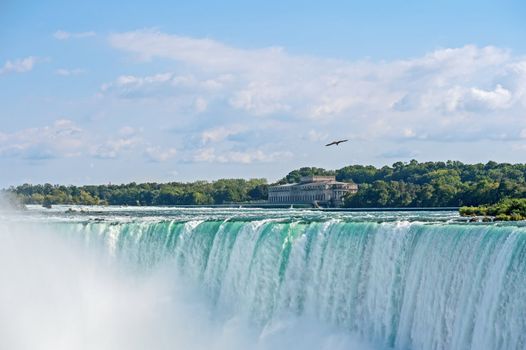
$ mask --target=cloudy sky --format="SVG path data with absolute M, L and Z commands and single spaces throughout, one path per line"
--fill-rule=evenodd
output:
M 273 1 L 128 1 L 50 1 L 4 0 L 0 4 L 0 187 L 28 182 L 78 184 L 154 181 L 185 181 L 231 177 L 265 177 L 272 181 L 301 166 L 336 168 L 351 164 L 385 165 L 401 160 L 441 160 L 522 162 L 526 161 L 526 5 L 521 0 L 480 1 L 353 1 Z M 344 137 L 351 141 L 338 147 L 324 148 L 325 143 Z

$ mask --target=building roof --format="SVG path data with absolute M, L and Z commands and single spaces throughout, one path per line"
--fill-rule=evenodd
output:
M 289 183 L 285 184 L 272 186 L 268 186 L 271 188 L 288 187 L 293 186 L 295 185 L 298 185 L 298 183 Z
M 270 186 L 270 188 L 286 188 L 294 186 L 318 185 L 322 184 L 327 185 L 345 185 L 358 186 L 354 183 L 344 182 L 335 181 L 333 176 L 333 180 L 319 181 L 305 182 L 284 184 L 282 185 Z
M 310 176 L 302 176 L 300 179 L 300 183 L 320 182 L 333 181 L 335 181 L 335 176 L 322 176 L 312 175 Z

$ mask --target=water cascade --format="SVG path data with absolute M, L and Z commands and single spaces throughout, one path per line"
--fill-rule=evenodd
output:
M 73 239 L 81 239 L 85 246 L 103 250 L 109 258 L 127 262 L 145 270 L 161 264 L 170 266 L 204 291 L 214 308 L 224 314 L 242 314 L 261 327 L 267 327 L 278 320 L 290 317 L 313 319 L 349 332 L 387 348 L 406 349 L 526 349 L 526 228 L 517 226 L 477 225 L 443 223 L 350 221 L 337 219 L 323 220 L 291 220 L 262 218 L 255 220 L 166 220 L 154 222 L 144 221 L 121 223 L 102 222 L 55 224 L 54 230 Z

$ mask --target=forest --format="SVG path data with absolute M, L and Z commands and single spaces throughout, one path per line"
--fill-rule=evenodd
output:
M 156 205 L 203 205 L 261 201 L 267 199 L 267 183 L 265 179 L 222 179 L 213 182 L 199 181 L 188 183 L 173 182 L 160 184 L 156 183 L 143 183 L 139 184 L 133 183 L 117 185 L 103 185 L 69 186 L 48 184 L 40 185 L 34 185 L 26 184 L 8 189 L 7 191 L 16 195 L 23 204 L 41 204 L 45 206 L 57 204 L 108 205 L 149 206 Z
M 358 183 L 359 188 L 358 193 L 345 197 L 345 206 L 359 208 L 378 207 L 448 207 L 473 206 L 496 203 L 505 198 L 526 198 L 526 164 L 518 164 L 498 163 L 491 161 L 485 164 L 465 164 L 458 161 L 436 162 L 420 162 L 413 160 L 407 163 L 397 162 L 392 165 L 379 168 L 373 166 L 353 165 L 347 166 L 337 170 L 327 170 L 320 168 L 302 168 L 291 172 L 279 182 L 288 183 L 297 182 L 301 176 L 312 175 L 335 175 L 338 181 Z
M 344 202 L 346 207 L 445 207 L 476 206 L 494 204 L 506 198 L 526 198 L 526 165 L 490 162 L 475 164 L 465 164 L 458 161 L 436 162 L 420 162 L 413 160 L 409 162 L 397 162 L 390 166 L 377 167 L 370 165 L 351 165 L 335 170 L 312 167 L 305 167 L 292 171 L 276 183 L 280 184 L 298 182 L 301 176 L 312 175 L 335 175 L 338 181 L 358 183 L 359 189 L 357 193 L 346 197 Z M 175 182 L 165 183 L 133 183 L 117 185 L 88 185 L 84 186 L 41 184 L 25 184 L 4 190 L 17 196 L 22 203 L 50 205 L 55 204 L 114 205 L 201 205 L 258 202 L 266 200 L 269 185 L 265 179 L 221 179 L 213 182 L 201 181 L 186 183 Z

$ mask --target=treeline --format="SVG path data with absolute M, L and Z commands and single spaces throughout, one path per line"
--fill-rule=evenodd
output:
M 407 163 L 399 162 L 379 168 L 373 166 L 353 165 L 336 170 L 328 170 L 321 168 L 307 167 L 292 171 L 277 183 L 287 183 L 298 182 L 302 176 L 315 175 L 334 175 L 338 181 L 353 182 L 359 185 L 358 193 L 345 197 L 345 207 L 422 207 L 477 206 L 496 203 L 507 198 L 526 198 L 526 164 L 513 164 L 490 162 L 483 164 L 465 164 L 457 161 L 437 162 L 420 162 L 413 160 Z M 153 183 L 114 185 L 74 186 L 50 185 L 34 185 L 26 184 L 8 189 L 8 192 L 15 193 L 24 204 L 49 204 L 155 205 L 200 205 L 234 203 L 266 200 L 268 195 L 268 185 L 265 179 L 223 179 L 213 182 L 199 181 L 191 183 L 172 182 L 163 184 Z
M 471 206 L 496 203 L 506 198 L 526 198 L 526 165 L 489 162 L 485 164 L 465 164 L 458 161 L 436 162 L 427 162 L 419 163 L 415 159 L 408 163 L 397 162 L 392 165 L 379 168 L 372 166 L 352 165 L 334 171 L 320 168 L 303 168 L 293 171 L 279 182 L 286 183 L 297 182 L 301 176 L 314 175 L 335 175 L 337 180 L 357 183 L 359 187 L 358 193 L 345 197 L 345 207 L 426 207 Z
M 42 185 L 36 185 L 26 184 L 8 189 L 8 192 L 15 193 L 21 202 L 25 204 L 41 204 L 45 206 L 57 204 L 108 205 L 129 205 L 133 206 L 140 205 L 144 206 L 155 205 L 197 205 L 220 204 L 235 202 L 245 202 L 267 200 L 267 183 L 265 179 L 222 179 L 213 182 L 199 181 L 191 183 L 182 183 L 174 182 L 161 184 L 155 183 L 145 183 L 139 184 L 133 183 L 118 185 L 102 185 L 70 186 L 46 184 Z

